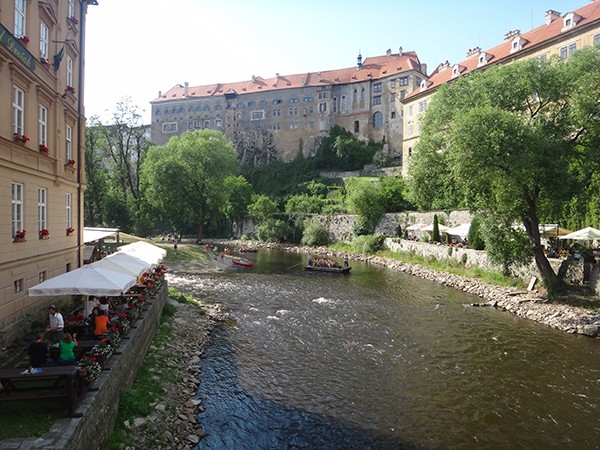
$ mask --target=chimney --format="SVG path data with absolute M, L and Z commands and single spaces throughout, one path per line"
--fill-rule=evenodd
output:
M 256 76 L 254 75 L 252 75 L 252 82 L 255 82 L 256 80 Z
M 158 95 L 159 98 L 162 97 L 162 91 L 160 91 L 159 90 Z
M 386 52 L 386 56 L 389 56 L 387 57 L 391 56 L 391 49 L 388 49 Z
M 506 41 L 510 40 L 516 36 L 520 36 L 521 33 L 519 29 L 515 29 L 510 31 L 505 34 L 504 39 Z
M 359 53 L 357 57 L 357 70 L 361 70 L 362 68 L 362 56 L 360 52 Z
M 545 14 L 545 23 L 546 25 L 550 25 L 553 21 L 561 17 L 561 13 L 553 10 L 547 10 Z
M 190 83 L 186 82 L 184 84 L 184 96 L 187 97 L 188 97 L 188 92 L 189 84 Z
M 317 73 L 318 79 L 319 83 L 321 80 L 321 72 L 319 72 Z
M 278 79 L 280 75 L 279 73 L 276 73 L 276 78 Z
M 473 55 L 477 55 L 481 52 L 481 48 L 480 47 L 476 47 L 472 49 L 469 49 L 467 53 L 467 58 L 473 56 Z
M 403 54 L 403 48 L 401 45 L 399 48 L 399 56 L 402 56 Z
M 427 64 L 425 63 L 421 63 L 420 69 L 421 67 L 421 73 L 424 73 L 422 74 L 427 75 Z

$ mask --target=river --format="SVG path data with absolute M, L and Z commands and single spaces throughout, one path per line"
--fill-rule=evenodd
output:
M 222 303 L 230 318 L 214 332 L 212 345 L 206 350 L 202 363 L 201 384 L 198 394 L 206 410 L 198 417 L 208 436 L 200 442 L 198 449 L 381 449 L 414 448 L 499 449 L 598 448 L 600 441 L 600 340 L 563 333 L 492 308 L 468 306 L 479 301 L 477 297 L 381 267 L 352 261 L 352 274 L 347 276 L 303 272 L 303 255 L 263 250 L 248 257 L 256 262 L 252 268 L 177 277 L 171 283 L 205 301 Z

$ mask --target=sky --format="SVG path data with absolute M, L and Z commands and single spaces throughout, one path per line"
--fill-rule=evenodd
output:
M 429 73 L 447 59 L 452 64 L 464 60 L 469 49 L 480 46 L 484 51 L 501 43 L 506 32 L 516 29 L 526 32 L 544 23 L 545 11 L 551 9 L 564 14 L 589 4 L 591 0 L 361 0 L 168 0 L 98 0 L 98 6 L 88 6 L 85 71 L 85 108 L 87 117 L 97 116 L 105 123 L 109 123 L 118 103 L 127 99 L 141 113 L 145 123 L 150 123 L 151 101 L 177 84 L 188 82 L 192 86 L 249 80 L 254 75 L 269 78 L 276 74 L 287 75 L 355 66 L 358 53 L 365 57 L 384 55 L 389 48 L 395 54 L 401 46 L 404 51 L 416 51 L 421 62 L 427 64 Z

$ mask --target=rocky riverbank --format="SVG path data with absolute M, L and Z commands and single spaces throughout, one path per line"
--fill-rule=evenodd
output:
M 472 306 L 489 306 L 498 308 L 517 315 L 549 326 L 568 333 L 579 334 L 591 337 L 600 337 L 600 312 L 594 312 L 582 308 L 554 302 L 550 303 L 537 291 L 517 291 L 513 288 L 490 285 L 479 280 L 431 270 L 418 265 L 414 265 L 387 258 L 336 251 L 323 247 L 316 248 L 278 244 L 267 244 L 257 243 L 257 248 L 269 248 L 324 257 L 343 258 L 347 256 L 350 259 L 383 266 L 388 268 L 442 284 L 480 297 L 482 301 Z M 234 248 L 243 244 L 239 241 L 222 241 L 222 243 Z

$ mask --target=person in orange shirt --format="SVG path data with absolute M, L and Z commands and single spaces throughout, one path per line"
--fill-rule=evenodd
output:
M 98 336 L 107 333 L 108 331 L 109 318 L 105 311 L 99 310 L 95 318 L 95 335 Z

